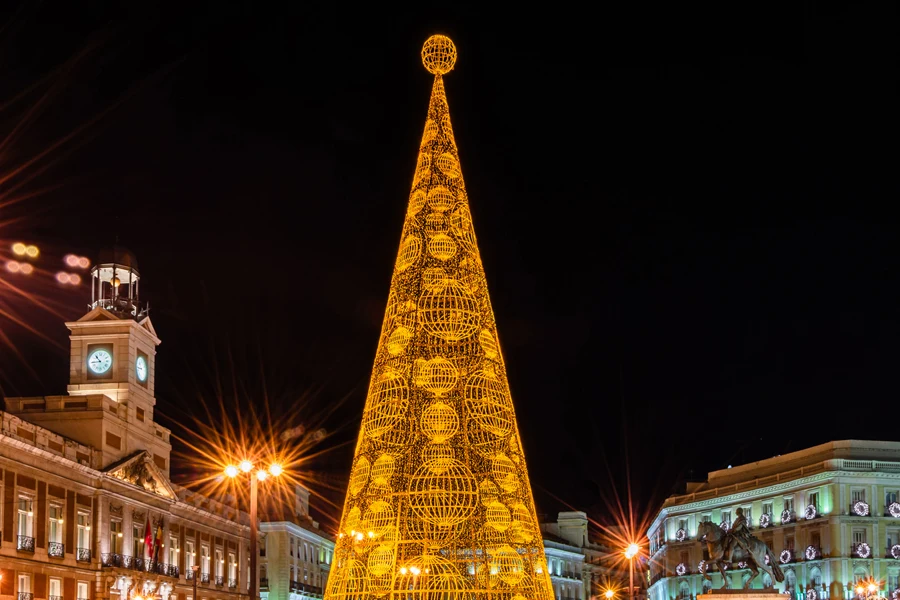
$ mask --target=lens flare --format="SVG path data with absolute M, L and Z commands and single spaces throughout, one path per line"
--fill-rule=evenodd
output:
M 242 460 L 239 466 L 242 472 L 247 473 L 249 473 L 253 468 L 253 463 L 248 460 Z
M 19 272 L 20 268 L 20 263 L 11 260 L 6 262 L 6 267 L 9 272 L 15 273 Z
M 26 252 L 26 244 L 19 242 L 12 245 L 12 250 L 16 255 L 20 256 L 24 256 Z
M 231 478 L 235 477 L 239 474 L 239 470 L 236 466 L 232 465 L 226 466 L 224 471 L 227 476 Z

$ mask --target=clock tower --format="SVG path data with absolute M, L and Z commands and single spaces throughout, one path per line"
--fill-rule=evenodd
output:
M 146 309 L 140 302 L 140 274 L 135 256 L 125 248 L 115 247 L 100 254 L 98 262 L 91 269 L 91 303 L 86 314 L 76 321 L 65 323 L 70 331 L 70 354 L 68 395 L 39 398 L 8 398 L 7 405 L 9 412 L 86 445 L 102 450 L 104 466 L 111 464 L 145 450 L 150 453 L 156 466 L 168 474 L 171 449 L 169 429 L 154 423 L 155 394 L 156 349 L 160 342 Z

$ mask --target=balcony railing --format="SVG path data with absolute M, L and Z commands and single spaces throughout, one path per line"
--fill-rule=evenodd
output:
M 320 587 L 301 583 L 293 580 L 290 584 L 290 591 L 295 592 L 303 592 L 307 594 L 316 595 L 322 595 L 322 588 Z
M 63 600 L 63 596 L 48 596 L 48 600 Z
M 18 592 L 17 596 L 17 600 L 32 600 L 35 598 L 34 597 L 33 593 L 29 592 Z
M 135 557 L 122 555 L 115 553 L 103 553 L 101 556 L 101 565 L 106 568 L 123 568 L 131 570 L 140 571 L 162 575 L 169 577 L 178 578 L 180 573 L 178 566 L 145 559 L 140 557 Z
M 17 538 L 17 550 L 22 551 L 34 553 L 35 549 L 35 540 L 33 537 L 20 535 Z
M 269 585 L 269 581 L 268 578 L 260 578 L 260 589 L 268 589 Z
M 873 557 L 873 552 L 871 548 L 868 544 L 864 542 L 854 543 L 851 546 L 851 554 L 855 557 L 864 559 Z
M 228 582 L 228 588 L 231 589 L 235 589 L 237 586 L 237 580 L 235 579 L 229 579 Z
M 194 577 L 194 574 L 192 569 L 189 565 L 186 569 L 185 577 L 187 581 L 192 581 Z
M 201 573 L 200 576 L 200 583 L 205 584 L 209 584 L 210 580 L 210 576 L 209 573 Z
M 77 548 L 76 553 L 76 561 L 81 562 L 90 562 L 92 558 L 92 551 L 88 548 Z
M 223 586 L 224 584 L 224 577 L 220 575 L 216 575 L 218 576 L 215 576 L 215 585 L 218 586 Z
M 48 546 L 48 555 L 51 557 L 55 557 L 60 558 L 64 557 L 64 544 L 59 542 L 50 542 Z

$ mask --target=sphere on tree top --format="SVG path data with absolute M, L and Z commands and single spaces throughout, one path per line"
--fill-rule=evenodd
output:
M 447 73 L 453 69 L 457 56 L 457 52 L 455 46 L 451 40 L 446 36 L 437 34 L 428 38 L 424 44 L 421 52 L 423 64 L 428 71 L 435 75 L 442 75 Z

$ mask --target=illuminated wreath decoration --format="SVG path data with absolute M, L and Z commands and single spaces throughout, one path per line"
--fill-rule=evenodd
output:
M 853 506 L 853 512 L 858 516 L 869 516 L 869 506 L 866 502 L 862 501 L 857 501 Z
M 675 537 L 676 541 L 681 542 L 685 541 L 687 535 L 685 530 L 683 528 L 679 528 L 675 533 Z
M 781 521 L 783 524 L 790 523 L 791 521 L 791 511 L 786 509 L 781 514 Z
M 812 545 L 808 545 L 805 550 L 805 556 L 807 560 L 813 560 L 818 558 L 819 553 L 817 548 Z
M 891 516 L 895 518 L 900 518 L 900 502 L 893 502 L 888 506 L 888 511 Z
M 683 563 L 679 563 L 676 568 L 676 571 L 677 575 L 682 576 L 686 574 L 687 572 L 687 566 Z
M 812 588 L 811 588 L 807 590 L 806 595 L 806 599 L 809 600 L 817 600 L 818 598 L 818 594 L 816 590 Z
M 705 560 L 701 560 L 698 564 L 698 572 L 701 574 L 706 574 L 707 564 Z
M 767 528 L 771 523 L 771 518 L 769 514 L 765 513 L 763 514 L 762 514 L 759 520 L 759 525 L 763 528 Z
M 900 544 L 896 544 L 891 547 L 890 552 L 891 556 L 895 559 L 900 559 Z
M 785 549 L 780 554 L 779 560 L 782 564 L 786 564 L 790 562 L 792 558 L 792 551 Z
M 871 555 L 871 547 L 865 542 L 861 542 L 856 547 L 856 555 L 860 558 L 869 558 Z
M 720 528 L 724 531 L 729 531 L 730 527 L 730 523 L 726 521 L 723 520 L 720 524 Z
M 892 592 L 892 598 L 895 600 L 896 600 L 900 599 L 900 588 L 896 589 Z
M 805 519 L 810 520 L 815 519 L 817 515 L 817 509 L 814 505 L 810 504 L 805 508 L 804 515 Z
M 771 563 L 770 557 L 768 553 L 767 553 L 764 558 L 765 562 L 766 565 L 770 565 Z

